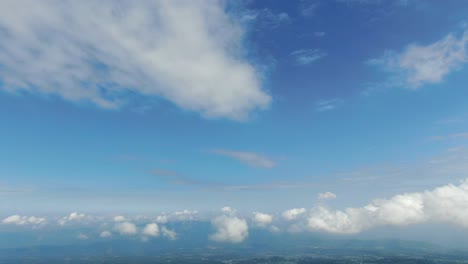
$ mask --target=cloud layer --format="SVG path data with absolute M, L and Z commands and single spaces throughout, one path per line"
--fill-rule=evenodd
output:
M 3 84 L 0 88 L 13 92 L 18 91 L 56 95 L 71 101 L 89 101 L 104 108 L 116 108 L 127 102 L 129 94 L 162 97 L 185 109 L 198 112 L 207 117 L 224 117 L 234 119 L 246 119 L 251 111 L 268 107 L 271 97 L 262 90 L 260 78 L 255 68 L 241 57 L 243 32 L 241 26 L 226 13 L 222 1 L 198 1 L 194 2 L 166 1 L 98 1 L 48 1 L 1 1 L 0 9 L 0 79 Z

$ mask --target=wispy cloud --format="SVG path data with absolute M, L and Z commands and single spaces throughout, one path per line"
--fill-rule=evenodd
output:
M 429 139 L 432 141 L 441 141 L 455 139 L 468 139 L 468 132 L 459 132 L 461 133 L 456 133 L 440 136 L 434 136 Z
M 295 60 L 298 65 L 308 65 L 323 58 L 323 57 L 327 56 L 327 53 L 320 49 L 301 49 L 299 50 L 293 51 L 291 54 Z
M 300 9 L 300 14 L 304 17 L 311 17 L 315 15 L 319 6 L 320 5 L 318 1 L 315 1 L 311 2 L 301 2 Z
M 412 44 L 406 47 L 402 52 L 388 51 L 380 58 L 370 60 L 369 64 L 383 67 L 386 70 L 394 74 L 392 81 L 392 85 L 399 86 L 403 85 L 414 89 L 419 88 L 425 84 L 440 83 L 449 74 L 454 71 L 458 70 L 467 62 L 466 46 L 468 42 L 468 31 L 465 31 L 460 37 L 456 37 L 454 34 L 450 34 L 440 40 L 428 45 Z
M 104 108 L 118 108 L 128 102 L 130 93 L 146 97 L 161 97 L 184 109 L 198 112 L 207 117 L 220 117 L 238 120 L 248 118 L 249 113 L 257 109 L 266 109 L 272 99 L 262 88 L 261 79 L 256 69 L 239 55 L 242 51 L 243 29 L 241 23 L 225 13 L 223 1 L 204 1 L 200 2 L 154 1 L 27 1 L 19 2 L 11 0 L 0 2 L 0 65 L 0 78 L 3 84 L 0 88 L 12 92 L 26 92 L 56 95 L 74 102 L 87 101 Z M 287 19 L 287 15 L 280 14 L 279 19 Z
M 316 103 L 316 110 L 320 112 L 328 111 L 336 109 L 340 105 L 343 103 L 343 100 L 338 98 L 334 98 L 336 99 L 327 100 L 323 100 Z
M 272 168 L 276 166 L 276 163 L 270 158 L 258 153 L 250 152 L 237 151 L 218 149 L 216 149 L 211 151 L 212 153 L 229 157 L 237 160 L 243 163 L 253 167 L 264 168 Z
M 326 32 L 320 31 L 316 31 L 315 33 L 314 31 L 314 36 L 317 37 L 324 37 L 326 34 Z
M 283 12 L 274 12 L 270 9 L 266 8 L 262 8 L 264 9 L 250 10 L 246 11 L 241 17 L 241 20 L 245 23 L 254 23 L 254 29 L 260 30 L 269 29 L 275 29 L 279 27 L 284 24 L 287 24 L 291 22 L 291 18 L 287 13 Z

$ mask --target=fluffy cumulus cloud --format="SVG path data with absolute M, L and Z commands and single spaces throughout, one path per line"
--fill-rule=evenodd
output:
M 285 218 L 287 220 L 293 220 L 298 218 L 298 217 L 306 212 L 306 209 L 304 208 L 295 208 L 287 210 L 282 213 L 283 218 Z
M 70 222 L 82 222 L 88 220 L 92 220 L 93 217 L 90 215 L 86 215 L 82 213 L 74 212 L 73 212 L 66 216 L 63 217 L 57 221 L 59 225 L 63 225 L 62 226 Z
M 405 50 L 400 53 L 392 51 L 387 51 L 383 57 L 378 59 L 374 59 L 370 61 L 371 64 L 382 65 L 389 71 L 397 73 L 397 82 L 401 82 L 406 85 L 412 88 L 418 88 L 424 84 L 441 82 L 446 75 L 453 71 L 460 69 L 467 60 L 466 46 L 468 43 L 468 31 L 466 31 L 460 37 L 450 34 L 436 42 L 428 45 L 410 44 Z
M 155 237 L 159 236 L 159 228 L 158 224 L 154 223 L 150 223 L 146 225 L 142 231 L 142 234 L 146 236 Z
M 42 225 L 47 223 L 47 219 L 43 217 L 27 216 L 15 215 L 11 215 L 11 216 L 4 218 L 2 221 L 3 224 L 25 225 Z
M 126 218 L 124 216 L 119 215 L 117 216 L 116 216 L 112 219 L 116 222 L 122 222 L 126 221 Z
M 243 241 L 247 238 L 248 234 L 248 228 L 247 221 L 244 219 L 236 217 L 232 212 L 232 208 L 228 214 L 224 214 L 214 218 L 211 222 L 216 231 L 210 237 L 210 239 L 215 241 L 222 242 L 239 243 Z M 224 207 L 222 211 L 225 212 L 226 207 Z
M 397 195 L 389 199 L 382 199 L 376 200 L 366 206 L 358 208 L 348 208 L 344 210 L 331 210 L 321 206 L 314 209 L 308 218 L 307 226 L 312 230 L 346 234 L 353 233 L 357 233 L 374 227 L 383 226 L 403 226 L 413 224 L 428 222 L 443 222 L 455 224 L 468 229 L 468 179 L 457 185 L 450 184 L 445 186 L 439 187 L 431 191 L 426 191 L 418 193 L 410 193 Z
M 155 221 L 157 223 L 163 224 L 168 222 L 169 220 L 168 216 L 164 214 L 156 216 Z
M 245 119 L 253 110 L 268 108 L 272 98 L 261 88 L 261 78 L 253 65 L 242 58 L 243 29 L 242 24 L 227 13 L 223 1 L 214 0 L 204 1 L 63 1 L 56 0 L 36 1 L 20 1 L 8 0 L 0 2 L 0 80 L 3 84 L 1 88 L 11 92 L 26 92 L 56 95 L 71 101 L 88 101 L 105 108 L 116 108 L 130 101 L 128 94 L 163 98 L 185 109 L 198 112 L 207 117 L 224 117 L 234 119 Z
M 276 166 L 276 163 L 271 159 L 263 155 L 257 153 L 251 152 L 236 151 L 228 150 L 219 149 L 211 151 L 215 154 L 226 156 L 237 160 L 243 163 L 253 167 L 262 168 L 272 168 Z
M 258 212 L 254 212 L 253 215 L 252 220 L 255 225 L 261 227 L 265 227 L 272 223 L 273 219 L 273 216 L 269 214 Z
M 114 226 L 114 230 L 121 234 L 122 235 L 136 235 L 138 231 L 137 228 L 135 224 L 130 222 L 119 222 L 121 223 L 118 223 Z

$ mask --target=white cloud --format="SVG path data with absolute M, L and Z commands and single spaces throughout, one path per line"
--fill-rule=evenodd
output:
M 198 214 L 198 211 L 194 210 L 193 211 L 185 209 L 186 210 L 174 212 L 170 217 L 172 221 L 190 221 L 195 219 Z
M 357 233 L 374 227 L 390 225 L 391 226 L 400 226 L 428 222 L 443 222 L 452 223 L 468 229 L 468 180 L 464 180 L 460 185 L 454 185 L 450 184 L 445 186 L 439 187 L 431 191 L 427 191 L 416 193 L 408 193 L 395 196 L 389 199 L 382 199 L 376 200 L 366 206 L 358 208 L 348 208 L 344 210 L 331 210 L 321 206 L 314 209 L 308 219 L 308 227 L 312 230 L 346 234 L 353 233 Z
M 246 152 L 227 150 L 218 149 L 212 151 L 213 153 L 229 157 L 237 160 L 243 163 L 253 167 L 264 168 L 272 168 L 276 166 L 276 163 L 271 159 L 263 155 L 251 152 Z
M 100 237 L 103 238 L 107 238 L 112 236 L 112 233 L 108 231 L 104 231 L 100 233 Z
M 117 216 L 116 216 L 112 219 L 116 222 L 122 222 L 126 221 L 125 217 L 124 216 L 119 215 Z
M 88 219 L 88 220 L 92 218 L 92 216 L 87 216 L 84 214 L 76 212 L 71 212 L 70 215 L 63 217 L 57 221 L 59 225 L 63 225 L 62 226 L 68 223 L 69 222 L 80 222 Z
M 337 197 L 336 194 L 335 194 L 331 192 L 323 192 L 325 193 L 320 193 L 318 196 L 318 197 L 320 200 L 331 199 L 335 199 Z
M 211 221 L 212 225 L 216 228 L 216 232 L 210 236 L 210 239 L 220 242 L 224 242 L 239 243 L 243 241 L 248 235 L 248 226 L 246 220 L 233 216 L 222 215 L 215 218 Z
M 437 83 L 441 82 L 445 76 L 452 72 L 461 68 L 467 61 L 466 46 L 468 42 L 468 30 L 459 38 L 456 37 L 451 33 L 444 38 L 434 43 L 428 45 L 410 44 L 403 52 L 399 53 L 392 51 L 387 51 L 382 58 L 370 60 L 369 64 L 382 65 L 388 70 L 397 74 L 397 84 L 400 82 L 412 88 L 418 88 L 424 84 Z
M 237 211 L 229 206 L 224 206 L 226 207 L 221 208 L 221 212 L 223 212 L 225 214 L 229 214 L 229 215 L 237 213 L 235 212 Z
M 116 108 L 128 102 L 128 93 L 146 96 L 159 96 L 185 109 L 198 112 L 207 117 L 224 117 L 238 120 L 247 118 L 251 111 L 268 108 L 272 98 L 261 88 L 261 78 L 254 67 L 242 58 L 243 29 L 240 22 L 225 13 L 223 1 L 68 1 L 8 1 L 0 1 L 0 66 L 0 79 L 4 84 L 3 88 L 11 92 L 22 91 L 55 95 L 71 101 L 89 101 L 104 108 Z M 279 15 L 284 20 L 286 15 Z
M 167 215 L 163 214 L 164 215 L 159 215 L 155 218 L 155 222 L 158 223 L 163 224 L 168 222 L 168 220 L 169 220 Z
M 133 235 L 137 234 L 137 229 L 136 225 L 130 222 L 120 222 L 122 223 L 117 223 L 114 227 L 114 229 L 122 235 Z
M 35 225 L 47 224 L 47 219 L 43 217 L 27 216 L 16 215 L 12 215 L 2 220 L 3 225 L 4 224 L 8 224 L 23 225 L 29 225 L 27 224 Z
M 283 218 L 285 218 L 287 220 L 293 220 L 297 218 L 299 216 L 305 213 L 306 211 L 306 209 L 304 208 L 295 208 L 287 210 L 282 213 Z
M 265 227 L 269 225 L 273 220 L 273 216 L 269 214 L 259 212 L 255 212 L 254 211 L 252 221 L 253 219 L 254 224 L 260 227 Z
M 319 49 L 302 49 L 294 51 L 291 54 L 294 58 L 297 64 L 300 65 L 307 65 L 312 63 L 328 55 L 327 54 L 327 53 Z
M 162 226 L 161 231 L 162 235 L 165 237 L 166 237 L 171 240 L 175 240 L 177 236 L 176 232 L 173 230 L 171 230 L 167 228 L 164 226 Z
M 146 225 L 142 232 L 142 234 L 148 236 L 155 237 L 159 236 L 159 226 L 155 223 L 150 223 Z

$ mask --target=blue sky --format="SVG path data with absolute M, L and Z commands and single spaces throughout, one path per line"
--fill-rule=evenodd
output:
M 234 4 L 216 1 L 190 2 L 179 1 L 78 3 L 74 2 L 33 1 L 31 10 L 21 9 L 23 3 L 5 2 L 0 9 L 0 177 L 1 215 L 59 215 L 74 212 L 117 214 L 158 213 L 188 209 L 207 214 L 227 205 L 246 215 L 259 211 L 275 215 L 293 208 L 311 209 L 307 227 L 317 230 L 344 233 L 360 232 L 363 228 L 346 208 L 361 208 L 375 199 L 391 199 L 399 194 L 421 194 L 440 186 L 460 188 L 461 201 L 467 201 L 466 178 L 468 127 L 467 82 L 468 5 L 461 1 L 384 1 L 342 0 L 336 1 L 247 1 Z M 426 217 L 385 224 L 406 225 L 426 221 L 428 217 L 444 222 L 438 215 L 427 213 Z M 344 212 L 352 224 L 344 228 L 334 222 L 341 217 L 335 212 Z M 312 222 L 327 214 L 329 224 L 324 226 Z M 432 202 L 417 200 L 427 208 L 434 208 Z M 463 211 L 456 202 L 447 210 Z

